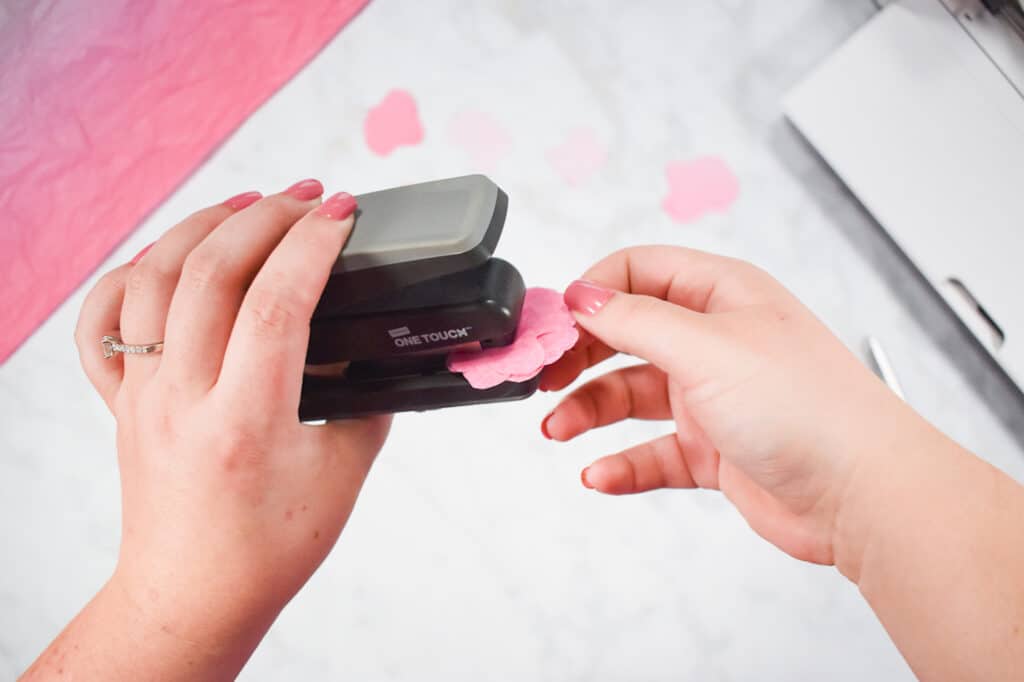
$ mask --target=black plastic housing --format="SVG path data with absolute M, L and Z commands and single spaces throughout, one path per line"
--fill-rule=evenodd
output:
M 452 373 L 443 368 L 432 374 L 419 369 L 414 373 L 392 376 L 380 373 L 378 367 L 354 363 L 344 378 L 305 376 L 299 411 L 301 421 L 331 420 L 409 411 L 420 411 L 466 405 L 520 400 L 528 397 L 536 391 L 540 381 L 538 377 L 526 382 L 506 382 L 489 389 L 480 390 L 472 388 L 461 374 Z
M 476 342 L 485 347 L 506 345 L 513 339 L 525 294 L 525 285 L 519 272 L 505 260 L 493 258 L 476 267 L 412 285 L 381 298 L 343 307 L 330 316 L 318 315 L 312 319 L 306 364 L 321 364 L 405 355 Z
M 514 339 L 526 290 L 521 274 L 507 261 L 491 257 L 502 232 L 508 201 L 506 194 L 484 176 L 465 176 L 363 195 L 368 214 L 356 214 L 355 235 L 362 228 L 362 240 L 355 252 L 342 252 L 311 321 L 306 373 L 303 379 L 299 416 L 304 422 L 524 399 L 538 390 L 539 378 L 524 382 L 507 382 L 485 390 L 474 389 L 461 374 L 449 372 L 446 363 L 449 352 L 471 344 L 484 348 L 509 345 Z

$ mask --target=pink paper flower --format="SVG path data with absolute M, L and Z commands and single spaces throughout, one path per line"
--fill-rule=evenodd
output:
M 520 382 L 528 381 L 538 375 L 544 367 L 553 363 L 576 344 L 579 335 L 572 315 L 565 304 L 561 293 L 547 288 L 529 288 L 526 293 L 514 341 L 507 346 L 476 351 L 457 351 L 448 356 L 447 365 L 450 371 L 462 373 L 473 388 L 487 389 L 507 381 Z

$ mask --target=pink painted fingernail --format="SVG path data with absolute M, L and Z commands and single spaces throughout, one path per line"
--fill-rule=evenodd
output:
M 155 242 L 149 244 L 139 251 L 133 258 L 129 263 L 133 265 L 137 263 L 155 243 Z
M 357 207 L 357 201 L 353 196 L 345 192 L 339 192 L 330 197 L 318 208 L 313 213 L 334 220 L 343 220 L 353 214 Z
M 238 211 L 244 209 L 263 197 L 261 193 L 257 191 L 249 191 L 233 196 L 222 203 L 233 210 Z
M 581 470 L 581 481 L 584 486 L 589 489 L 594 489 L 594 487 L 588 480 L 587 475 L 588 467 Z
M 284 194 L 288 195 L 301 201 L 306 201 L 311 200 L 323 194 L 324 189 L 321 183 L 315 179 L 306 179 L 296 183 L 284 191 Z
M 554 413 L 552 412 L 547 415 L 542 421 L 541 425 L 541 429 L 543 436 L 547 439 L 551 441 L 552 437 L 547 429 L 547 425 Z
M 614 292 L 584 280 L 576 280 L 565 290 L 564 300 L 569 309 L 576 312 L 592 315 L 598 312 L 613 296 Z

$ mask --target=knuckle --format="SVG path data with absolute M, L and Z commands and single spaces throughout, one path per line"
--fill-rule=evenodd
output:
M 285 270 L 274 270 L 269 273 L 268 281 L 271 291 L 290 302 L 297 311 L 309 311 L 309 315 L 317 303 L 322 292 L 318 289 L 314 291 L 313 280 L 309 272 L 296 272 Z
M 663 310 L 662 301 L 652 296 L 638 295 L 633 297 L 633 307 L 632 314 L 642 319 L 657 315 Z
M 744 260 L 730 258 L 730 284 L 750 302 L 755 302 L 779 304 L 788 299 L 788 293 L 784 286 L 773 276 L 769 272 L 754 264 Z
M 622 374 L 613 374 L 602 380 L 598 380 L 591 384 L 585 395 L 588 403 L 587 407 L 593 426 L 605 425 L 615 421 L 620 412 L 627 416 L 632 415 L 632 399 Z
M 214 445 L 218 460 L 222 467 L 227 470 L 235 470 L 248 467 L 255 459 L 256 447 L 257 443 L 244 423 L 231 423 L 219 431 Z
M 633 246 L 622 247 L 613 252 L 609 257 L 611 259 L 628 259 L 638 254 L 643 248 L 642 246 L 633 245 Z
M 760 267 L 746 260 L 734 258 L 729 258 L 731 265 L 736 273 L 745 280 L 753 284 L 765 284 L 775 281 L 773 277 Z
M 189 286 L 197 290 L 206 290 L 220 286 L 229 280 L 231 271 L 227 258 L 219 250 L 210 248 L 197 248 L 187 256 L 183 268 L 183 278 Z
M 259 335 L 280 336 L 302 323 L 301 304 L 297 295 L 286 287 L 272 288 L 257 285 L 250 289 L 251 302 L 249 308 L 252 326 L 255 333 Z
M 254 451 L 240 446 L 221 448 L 218 451 L 218 463 L 221 469 L 226 472 L 240 472 L 253 471 L 259 463 L 259 458 L 255 455 Z
M 145 290 L 151 274 L 150 271 L 152 267 L 147 264 L 142 264 L 141 262 L 133 267 L 126 280 L 126 292 L 137 293 Z
M 128 274 L 125 283 L 126 294 L 136 294 L 147 291 L 156 283 L 169 278 L 173 275 L 160 266 L 153 262 L 143 260 L 134 265 Z
M 131 266 L 121 266 L 104 274 L 100 277 L 87 297 L 87 300 L 109 295 L 116 292 L 119 289 L 125 286 L 126 274 Z
M 241 419 L 236 419 L 217 431 L 212 437 L 213 447 L 213 463 L 224 477 L 225 483 L 244 499 L 258 505 L 265 495 L 269 474 L 266 455 L 265 435 L 262 430 Z

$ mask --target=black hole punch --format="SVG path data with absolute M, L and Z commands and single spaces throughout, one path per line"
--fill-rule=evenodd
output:
M 448 354 L 462 349 L 506 346 L 514 341 L 526 290 L 522 275 L 509 263 L 493 256 L 508 210 L 508 196 L 486 176 L 473 175 L 428 182 L 359 195 L 355 229 L 334 267 L 311 321 L 299 411 L 300 420 L 341 419 L 364 415 L 412 411 L 524 399 L 538 390 L 539 377 L 523 382 L 507 381 L 487 389 L 475 389 L 462 374 L 447 369 Z

